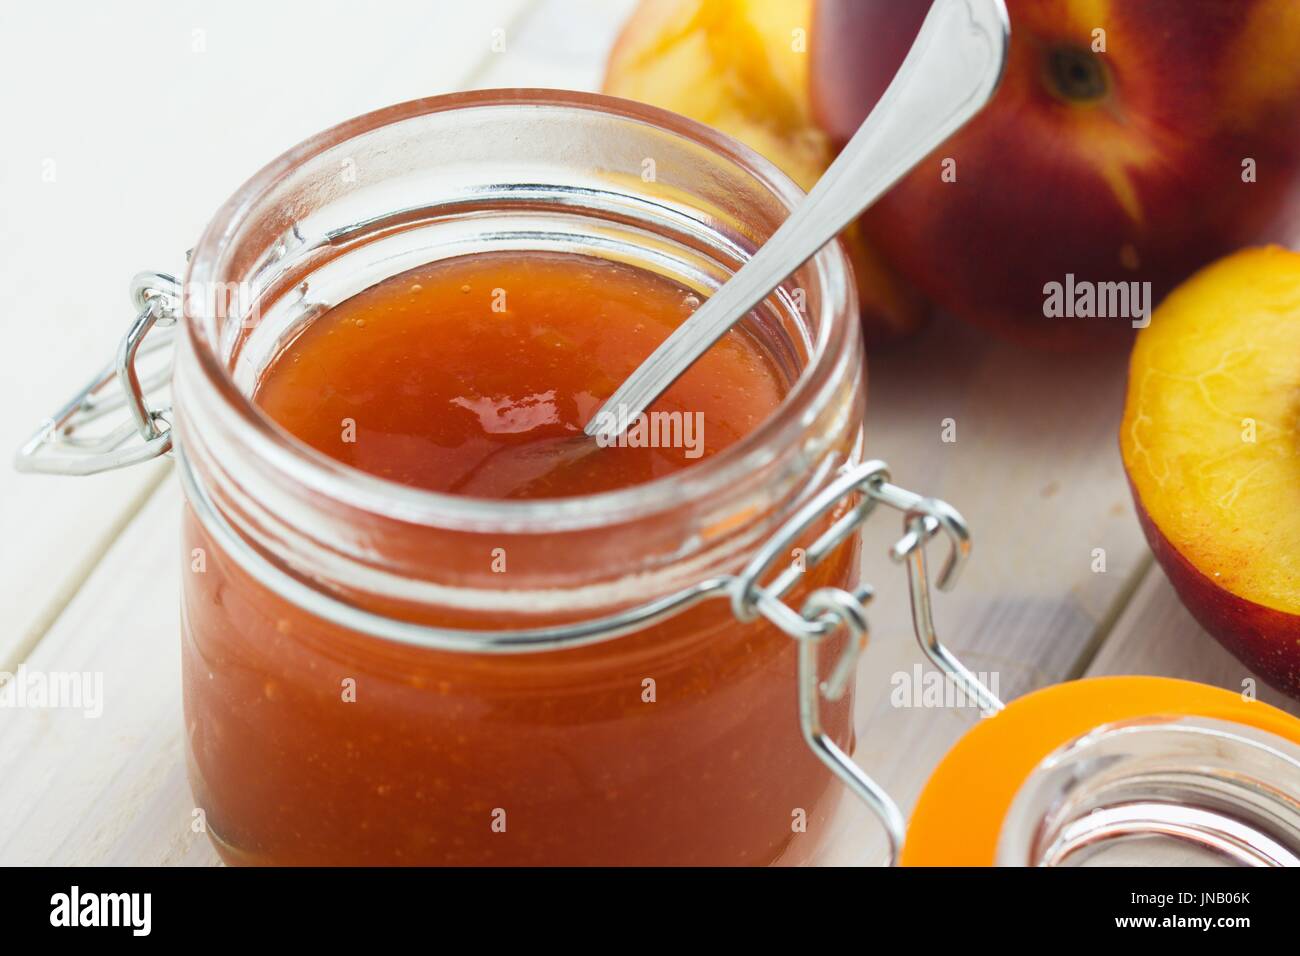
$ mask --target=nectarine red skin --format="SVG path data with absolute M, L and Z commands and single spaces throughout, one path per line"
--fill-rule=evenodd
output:
M 1063 350 L 1122 343 L 1132 336 L 1125 317 L 1073 319 L 1044 317 L 1044 286 L 1073 274 L 1079 281 L 1150 281 L 1155 302 L 1197 268 L 1241 246 L 1288 239 L 1300 213 L 1300 4 L 1292 0 L 1007 0 L 1013 34 L 1004 84 L 988 107 L 864 215 L 864 230 L 884 259 L 937 304 L 964 319 L 1017 340 Z M 871 109 L 901 61 L 931 0 L 818 0 L 811 37 L 813 114 L 836 143 L 843 143 Z M 941 180 L 941 161 L 955 159 L 956 182 Z M 1103 29 L 1106 52 L 1094 52 L 1095 29 Z M 1256 181 L 1243 182 L 1245 161 L 1253 161 Z
M 1130 478 L 1129 486 L 1136 503 L 1139 522 L 1155 558 L 1184 605 L 1202 627 L 1248 667 L 1278 690 L 1300 700 L 1300 667 L 1297 663 L 1297 654 L 1300 650 L 1300 617 L 1260 605 L 1240 597 L 1219 586 L 1184 557 L 1161 532 L 1147 514 L 1136 488 Z

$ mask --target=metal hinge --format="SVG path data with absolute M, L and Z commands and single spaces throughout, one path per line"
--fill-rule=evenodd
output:
M 811 500 L 769 540 L 740 575 L 733 579 L 730 589 L 733 611 L 742 621 L 761 615 L 799 642 L 798 687 L 801 730 L 810 748 L 879 819 L 888 839 L 890 865 L 898 862 L 906 828 L 902 812 L 890 796 L 846 754 L 823 729 L 820 716 L 821 700 L 839 700 L 850 685 L 869 635 L 867 607 L 873 593 L 868 586 L 855 592 L 829 586 L 810 593 L 799 613 L 782 600 L 804 574 L 854 534 L 879 505 L 902 512 L 904 533 L 889 552 L 895 563 L 906 563 L 914 631 L 924 653 L 988 714 L 1003 709 L 1003 703 L 941 643 L 934 627 L 925 545 L 934 535 L 945 534 L 950 548 L 935 585 L 945 592 L 953 586 L 970 552 L 970 535 L 960 514 L 946 502 L 921 496 L 893 484 L 884 461 L 869 461 L 846 470 Z M 860 499 L 808 548 L 800 565 L 788 565 L 768 586 L 759 586 L 759 577 L 788 556 L 791 549 L 809 528 L 855 494 Z M 846 647 L 825 681 L 820 678 L 819 646 L 842 627 L 847 630 Z
M 40 427 L 15 455 L 15 466 L 19 471 L 69 475 L 87 475 L 137 464 L 168 453 L 171 449 L 170 401 L 160 401 L 158 396 L 170 383 L 174 332 L 180 309 L 180 285 L 173 276 L 156 272 L 140 272 L 132 281 L 131 296 L 138 313 L 121 342 L 114 360 Z

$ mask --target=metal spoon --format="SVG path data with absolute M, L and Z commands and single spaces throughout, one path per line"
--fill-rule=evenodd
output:
M 1003 0 L 935 0 L 902 66 L 872 112 L 806 198 L 747 263 L 672 334 L 621 384 L 586 425 L 585 434 L 605 442 L 613 440 L 727 331 L 910 170 L 986 105 L 1001 79 L 1009 41 L 1009 22 Z

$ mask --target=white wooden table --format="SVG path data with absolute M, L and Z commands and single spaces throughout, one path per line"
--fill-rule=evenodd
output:
M 135 3 L 131 17 L 101 4 L 7 4 L 0 12 L 0 88 L 10 136 L 0 154 L 0 319 L 9 348 L 0 385 L 0 448 L 12 449 L 110 354 L 130 317 L 125 283 L 140 268 L 182 272 L 183 255 L 213 211 L 245 178 L 284 148 L 339 120 L 389 103 L 463 88 L 525 85 L 593 89 L 630 0 L 411 0 L 293 5 L 208 0 L 187 4 Z M 1004 697 L 1090 673 L 1163 673 L 1239 689 L 1251 675 L 1193 622 L 1152 563 L 1135 518 L 1116 449 L 1126 359 L 1048 357 L 994 344 L 950 321 L 939 321 L 919 339 L 870 361 L 869 454 L 891 461 L 897 481 L 954 502 L 976 533 L 973 562 L 958 589 L 935 606 L 940 629 L 973 670 L 999 672 Z M 217 860 L 205 837 L 190 830 L 193 805 L 184 774 L 178 640 L 178 490 L 167 463 L 86 479 L 34 478 L 0 468 L 0 670 L 102 671 L 106 705 L 98 720 L 70 710 L 0 709 L 0 863 L 213 865 Z M 869 531 L 869 571 L 880 592 L 861 680 L 858 760 L 908 808 L 937 760 L 975 718 L 971 713 L 898 709 L 888 704 L 889 676 L 922 661 L 909 632 L 902 574 L 882 557 L 896 527 Z M 1259 683 L 1261 698 L 1300 713 L 1300 706 Z M 957 442 L 941 442 L 942 421 L 957 421 Z M 1105 572 L 1093 572 L 1096 548 L 1105 549 Z

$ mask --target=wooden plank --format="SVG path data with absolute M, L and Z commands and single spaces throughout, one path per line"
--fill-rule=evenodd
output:
M 598 90 L 603 77 L 605 61 L 615 36 L 636 5 L 636 0 L 542 0 L 507 38 L 499 53 L 486 61 L 482 72 L 471 81 L 470 88 L 541 87 L 588 91 Z
M 1089 676 L 1112 674 L 1153 674 L 1198 681 L 1238 692 L 1253 691 L 1259 699 L 1300 716 L 1300 703 L 1269 686 L 1201 628 L 1184 607 L 1161 570 L 1154 566 L 1143 580 L 1109 638 L 1087 670 Z
M 7 459 L 41 422 L 108 360 L 130 320 L 127 283 L 139 269 L 183 272 L 184 255 L 217 207 L 256 169 L 296 142 L 352 115 L 406 99 L 454 90 L 464 84 L 489 53 L 495 29 L 508 31 L 533 0 L 477 0 L 472 4 L 440 4 L 434 14 L 425 0 L 393 0 L 382 8 L 333 0 L 305 9 L 296 5 L 208 0 L 192 4 L 147 0 L 126 16 L 106 5 L 89 5 L 70 16 L 49 4 L 5 4 L 0 12 L 0 86 L 25 93 L 7 98 L 7 121 L 23 135 L 10 138 L 0 158 L 0 261 L 6 265 L 0 279 L 0 324 L 11 358 L 0 381 L 0 404 L 11 410 L 0 422 L 0 458 Z M 156 466 L 80 480 L 17 474 L 0 466 L 0 523 L 7 541 L 0 558 L 0 668 L 11 667 L 26 654 L 73 594 L 104 549 L 166 472 Z
M 41 864 L 213 863 L 217 859 L 205 836 L 190 829 L 193 804 L 185 778 L 181 708 L 179 615 L 180 557 L 178 552 L 180 501 L 177 483 L 169 480 L 114 543 L 87 582 L 27 660 L 18 679 L 32 675 L 79 674 L 102 682 L 101 717 L 87 716 L 84 709 L 9 708 L 0 720 L 0 777 L 10 783 L 0 791 L 0 863 Z

